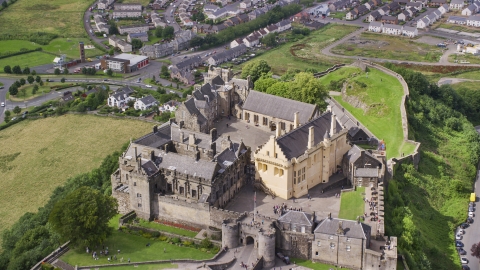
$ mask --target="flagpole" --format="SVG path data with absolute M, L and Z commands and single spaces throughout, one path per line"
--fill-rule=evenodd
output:
M 256 192 L 255 190 L 254 197 L 254 221 L 256 221 Z

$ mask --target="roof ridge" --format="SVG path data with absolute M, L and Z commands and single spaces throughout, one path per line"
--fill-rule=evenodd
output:
M 301 125 L 294 129 L 278 137 L 277 136 L 277 141 L 283 138 L 287 135 L 288 135 L 293 132 L 294 132 L 300 128 L 304 126 L 313 122 L 329 113 L 332 113 L 329 111 L 325 111 L 324 113 L 315 118 L 314 118 L 311 120 L 302 125 Z

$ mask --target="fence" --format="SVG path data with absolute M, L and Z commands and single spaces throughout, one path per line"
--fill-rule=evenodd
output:
M 69 241 L 68 241 L 57 249 L 48 255 L 30 269 L 33 270 L 40 270 L 43 262 L 51 263 L 61 256 L 69 250 L 68 245 L 71 242 Z

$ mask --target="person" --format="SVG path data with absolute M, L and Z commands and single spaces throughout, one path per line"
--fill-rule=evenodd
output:
M 130 258 L 128 258 L 128 263 L 130 263 Z
M 163 249 L 164 253 L 166 253 L 166 249 L 165 248 Z

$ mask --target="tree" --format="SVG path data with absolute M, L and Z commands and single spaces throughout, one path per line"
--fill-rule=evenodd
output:
M 43 86 L 44 84 L 43 80 L 40 80 L 39 83 L 40 86 Z
M 84 186 L 77 189 L 55 204 L 49 217 L 49 222 L 52 226 L 54 230 L 58 232 L 64 240 L 70 240 L 73 245 L 77 245 L 93 247 L 102 244 L 113 231 L 108 224 L 109 220 L 114 217 L 117 212 L 117 203 L 114 198 L 103 194 L 99 191 L 89 187 Z
M 25 67 L 23 70 L 23 74 L 27 74 L 25 75 L 30 74 L 30 70 L 29 67 Z
M 107 75 L 111 77 L 113 76 L 113 71 L 110 69 L 107 70 Z
M 155 28 L 155 32 L 154 33 L 157 38 L 161 38 L 163 34 L 163 27 L 159 26 Z
M 471 248 L 471 253 L 472 251 L 471 255 L 479 259 L 480 259 L 480 243 L 476 243 L 474 244 L 473 244 Z
M 21 78 L 20 81 L 20 83 L 22 86 L 26 84 L 26 80 L 23 78 Z
M 4 67 L 4 72 L 9 74 L 13 73 L 12 72 L 11 66 L 7 65 Z M 6 3 L 6 2 L 7 1 L 3 2 Z
M 84 66 L 81 70 L 82 74 L 86 75 L 87 73 L 87 68 L 85 67 Z
M 36 83 L 33 87 L 32 94 L 33 92 L 34 96 L 39 89 L 39 87 Z
M 15 81 L 15 83 L 14 83 L 17 88 L 20 88 L 22 85 L 20 81 Z
M 41 77 L 40 76 L 36 76 L 35 80 L 38 84 L 41 80 Z
M 161 94 L 166 94 L 166 90 L 164 88 L 160 87 L 158 87 L 157 90 L 158 93 Z
M 271 69 L 271 68 L 265 60 L 260 60 L 258 61 L 254 61 L 247 64 L 242 68 L 242 73 L 241 75 L 244 79 L 250 76 L 253 82 L 254 82 L 264 74 L 267 74 Z
M 11 112 L 9 110 L 5 110 L 4 114 L 5 114 L 6 117 L 10 117 L 11 116 Z
M 127 103 L 128 107 L 133 107 L 135 103 L 135 101 L 133 100 L 129 100 Z
M 170 74 L 167 66 L 165 65 L 164 64 L 161 68 L 160 78 L 161 76 L 161 78 L 165 78 L 165 79 L 170 77 Z
M 13 67 L 12 70 L 14 74 L 22 74 L 22 71 L 19 65 L 17 65 Z
M 278 82 L 276 79 L 272 78 L 272 74 L 270 73 L 266 74 L 265 74 L 257 80 L 254 84 L 254 89 L 261 92 L 266 92 L 268 88 L 269 88 L 274 84 Z
M 5 8 L 9 5 L 8 4 L 7 1 L 3 1 L 5 2 L 2 2 L 2 7 Z
M 199 36 L 197 36 L 193 37 L 190 41 L 190 46 L 193 47 L 199 47 L 203 45 L 204 44 L 204 40 L 203 38 Z
M 273 47 L 277 46 L 276 36 L 275 33 L 269 33 L 269 34 L 262 38 L 262 42 L 265 46 L 269 47 Z
M 63 73 L 64 75 L 68 75 L 69 73 L 69 72 L 68 68 L 64 68 Z
M 25 87 L 19 90 L 24 98 L 26 97 L 26 88 Z
M 35 81 L 34 77 L 30 75 L 27 77 L 27 80 L 30 85 L 31 84 Z
M 19 106 L 15 106 L 13 110 L 13 113 L 18 114 L 22 111 L 21 110 Z
M 113 56 L 115 52 L 114 49 L 115 48 L 111 48 L 108 53 L 110 56 Z
M 54 73 L 56 75 L 60 75 L 60 73 L 61 73 L 59 68 L 55 68 Z
M 65 78 L 61 78 L 61 82 L 64 83 L 65 83 Z
M 109 33 L 112 35 L 118 35 L 119 33 L 118 29 L 117 29 L 116 25 L 110 25 L 109 29 Z
M 174 28 L 171 26 L 167 26 L 163 29 L 162 36 L 163 38 L 168 39 L 172 39 L 174 36 Z
M 31 73 L 32 76 L 35 76 L 36 75 L 36 71 L 34 70 L 32 70 Z
M 191 19 L 194 21 L 200 22 L 204 21 L 206 17 L 205 16 L 203 12 L 196 12 L 198 13 L 193 14 Z
M 132 43 L 132 49 L 134 50 L 139 49 L 143 46 L 143 42 L 139 39 L 132 39 L 131 45 Z

